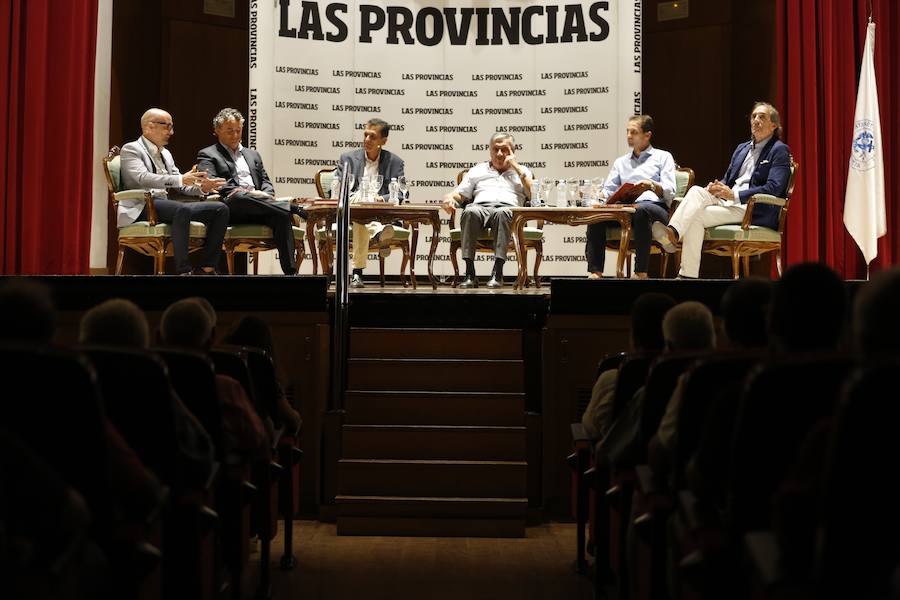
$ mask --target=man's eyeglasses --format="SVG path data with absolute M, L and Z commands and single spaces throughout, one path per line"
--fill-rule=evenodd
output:
M 170 131 L 174 129 L 174 123 L 169 122 L 151 121 L 151 123 L 164 127 Z

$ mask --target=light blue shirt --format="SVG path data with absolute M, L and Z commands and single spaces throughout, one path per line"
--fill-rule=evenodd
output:
M 658 197 L 653 191 L 648 190 L 644 192 L 637 198 L 636 202 L 664 200 L 666 204 L 670 205 L 674 197 L 676 188 L 675 163 L 671 153 L 649 146 L 636 158 L 633 151 L 616 159 L 604 183 L 605 198 L 611 196 L 625 183 L 635 183 L 645 180 L 650 180 L 660 184 L 663 190 L 662 197 Z

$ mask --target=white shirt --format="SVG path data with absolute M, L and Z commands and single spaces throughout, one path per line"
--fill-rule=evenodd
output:
M 743 162 L 739 173 L 732 188 L 734 195 L 734 202 L 740 204 L 739 192 L 743 191 L 749 188 L 751 177 L 762 151 L 771 138 L 770 136 L 756 143 L 751 141 L 751 146 Z
M 147 151 L 159 174 L 170 174 L 169 170 L 162 156 L 162 149 L 145 137 L 141 135 L 141 139 L 144 144 Z M 167 197 L 167 193 L 165 189 L 159 190 L 151 189 L 151 193 L 156 197 Z M 178 187 L 183 186 L 182 176 L 176 173 L 178 180 Z
M 236 168 L 236 178 L 241 188 L 245 190 L 252 190 L 256 189 L 251 175 L 249 166 L 241 151 L 243 147 L 240 143 L 236 151 L 232 151 L 231 148 L 226 147 L 235 162 Z
M 474 204 L 493 207 L 514 206 L 523 206 L 526 199 L 525 190 L 521 179 L 513 168 L 508 168 L 501 173 L 492 167 L 490 162 L 483 162 L 472 167 L 466 174 L 464 178 L 454 191 L 464 198 L 473 200 Z M 525 175 L 531 177 L 531 171 L 525 165 L 520 165 Z

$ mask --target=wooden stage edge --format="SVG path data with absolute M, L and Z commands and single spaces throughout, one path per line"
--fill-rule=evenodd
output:
M 188 296 L 205 296 L 220 310 L 331 312 L 335 287 L 323 276 L 200 276 L 188 277 L 133 275 L 87 275 L 81 276 L 45 275 L 41 276 L 18 276 L 45 281 L 51 286 L 58 309 L 66 311 L 85 310 L 109 298 L 122 297 L 132 300 L 147 311 L 161 310 L 173 301 Z M 412 302 L 444 305 L 477 303 L 501 305 L 505 302 L 547 303 L 548 314 L 628 315 L 631 303 L 640 294 L 651 291 L 671 294 L 677 301 L 697 300 L 705 303 L 716 313 L 722 293 L 734 280 L 728 279 L 676 280 L 672 279 L 614 279 L 590 280 L 580 277 L 546 277 L 541 288 L 530 287 L 514 291 L 510 276 L 508 284 L 500 289 L 489 289 L 484 286 L 470 290 L 460 290 L 444 284 L 433 290 L 425 278 L 419 278 L 418 290 L 390 281 L 382 288 L 376 280 L 368 281 L 365 288 L 350 291 L 351 308 L 355 305 L 381 304 L 380 297 L 407 306 Z M 450 314 L 435 315 L 437 320 L 451 320 L 462 315 L 454 311 Z M 847 281 L 851 291 L 859 282 Z M 16 277 L 2 276 L 0 281 Z

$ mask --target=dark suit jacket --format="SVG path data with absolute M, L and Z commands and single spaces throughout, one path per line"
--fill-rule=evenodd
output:
M 235 162 L 227 148 L 218 143 L 198 151 L 197 163 L 199 171 L 207 171 L 210 177 L 221 177 L 226 179 L 226 184 L 217 192 L 225 199 L 239 184 L 237 178 Z M 249 167 L 252 180 L 256 189 L 270 194 L 274 197 L 274 187 L 265 170 L 260 154 L 254 149 L 242 147 L 241 152 Z
M 382 149 L 379 158 L 379 172 L 382 176 L 383 180 L 379 195 L 387 198 L 389 194 L 388 186 L 392 178 L 398 178 L 404 175 L 404 161 L 399 157 L 386 150 Z M 351 184 L 351 193 L 357 189 L 361 178 L 365 170 L 365 149 L 359 148 L 342 154 L 334 174 L 337 179 L 341 180 L 343 165 L 349 161 L 354 180 Z
M 763 149 L 751 177 L 749 188 L 739 193 L 741 203 L 746 204 L 750 197 L 756 194 L 767 194 L 783 198 L 786 192 L 790 176 L 791 155 L 789 147 L 773 136 Z M 730 164 L 722 180 L 729 188 L 734 185 L 747 154 L 750 150 L 751 141 L 738 145 L 731 159 Z M 779 206 L 767 205 L 756 205 L 753 210 L 752 224 L 777 229 L 780 210 Z

